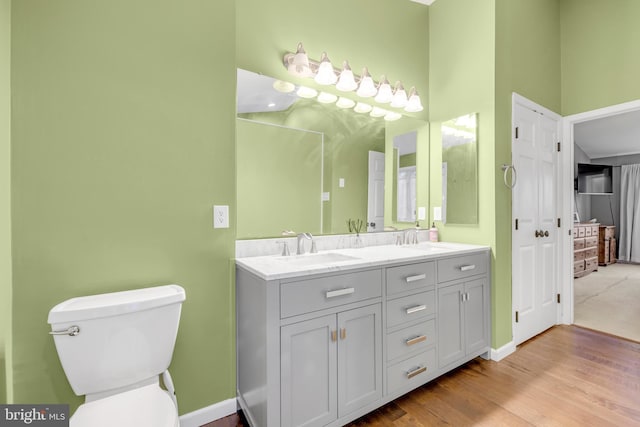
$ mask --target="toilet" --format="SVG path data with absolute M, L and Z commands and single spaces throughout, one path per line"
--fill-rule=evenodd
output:
M 185 291 L 180 285 L 168 285 L 111 293 L 73 298 L 58 304 L 50 310 L 48 319 L 60 361 L 70 385 L 76 395 L 85 395 L 85 403 L 80 406 L 70 419 L 70 427 L 179 427 L 177 404 L 171 377 L 167 369 L 171 361 L 177 334 L 182 303 L 185 299 Z M 165 390 L 160 387 L 159 378 L 162 374 Z

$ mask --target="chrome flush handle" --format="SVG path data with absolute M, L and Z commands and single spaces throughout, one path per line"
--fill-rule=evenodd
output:
M 52 335 L 63 335 L 76 336 L 80 333 L 80 329 L 79 327 L 74 325 L 75 326 L 71 326 L 65 330 L 55 331 L 50 331 L 49 334 Z

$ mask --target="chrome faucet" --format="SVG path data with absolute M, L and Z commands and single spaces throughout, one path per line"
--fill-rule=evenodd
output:
M 404 243 L 407 244 L 418 244 L 417 228 L 408 228 L 404 230 Z M 408 238 L 411 237 L 411 239 Z
M 297 255 L 301 255 L 305 253 L 304 242 L 305 239 L 313 241 L 313 237 L 311 233 L 301 233 L 297 235 Z M 313 243 L 312 246 L 313 248 Z

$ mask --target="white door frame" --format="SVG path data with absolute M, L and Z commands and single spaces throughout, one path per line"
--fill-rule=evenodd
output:
M 564 184 L 562 188 L 563 212 L 562 221 L 567 226 L 563 228 L 565 237 L 562 251 L 563 255 L 561 262 L 564 268 L 562 275 L 562 324 L 574 324 L 574 291 L 573 266 L 573 244 L 572 231 L 574 200 L 574 125 L 583 122 L 628 112 L 640 110 L 640 99 L 629 102 L 623 103 L 564 117 L 562 123 L 563 130 L 562 134 L 565 148 L 562 153 L 563 166 L 562 171 Z
M 532 101 L 514 92 L 512 93 L 511 122 L 511 137 L 510 150 L 512 150 L 512 146 L 515 139 L 515 127 L 514 120 L 516 103 L 550 117 L 557 119 L 559 124 L 559 138 L 563 136 L 563 118 L 559 114 Z M 564 159 L 567 149 L 561 149 L 561 156 L 557 163 L 556 202 L 556 206 L 557 212 L 563 224 L 568 224 L 563 217 L 564 210 L 563 193 L 565 178 L 565 173 L 567 169 Z M 567 264 L 561 256 L 557 266 L 556 277 L 557 281 L 556 286 L 556 292 L 562 292 L 563 287 L 563 280 L 568 270 Z M 559 253 L 565 253 L 568 246 L 573 241 L 567 238 L 566 231 L 562 231 L 566 228 L 564 225 L 560 229 L 557 242 Z M 558 306 L 556 313 L 556 323 L 560 323 L 562 311 L 562 304 L 557 304 Z M 512 341 L 515 327 L 515 314 L 512 300 Z M 513 245 L 512 248 L 512 262 L 511 260 L 512 272 L 511 283 L 513 296 Z M 514 225 L 513 211 L 511 211 L 511 225 Z M 571 261 L 570 266 L 573 273 L 573 262 Z M 562 138 L 561 143 L 566 139 Z M 567 144 L 561 144 L 562 147 Z

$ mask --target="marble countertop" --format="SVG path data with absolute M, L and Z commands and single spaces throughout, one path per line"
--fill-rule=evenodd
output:
M 236 264 L 241 267 L 266 280 L 274 280 L 333 272 L 338 272 L 367 267 L 379 267 L 402 262 L 424 261 L 444 256 L 459 255 L 482 250 L 490 250 L 488 246 L 443 242 L 425 242 L 415 245 L 392 245 L 370 246 L 361 248 L 339 249 L 323 251 L 313 254 L 282 256 L 273 255 L 235 258 Z

